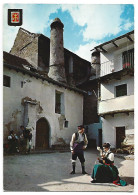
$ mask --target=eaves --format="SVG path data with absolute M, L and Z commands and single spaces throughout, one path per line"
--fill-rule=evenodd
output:
M 33 72 L 29 70 L 27 70 L 23 68 L 12 65 L 5 63 L 4 62 L 4 66 L 10 69 L 13 69 L 17 71 L 18 72 L 22 72 L 23 74 L 27 74 L 31 77 L 35 77 L 37 79 L 42 79 L 44 82 L 44 80 L 48 82 L 58 86 L 61 87 L 65 87 L 63 88 L 68 89 L 79 93 L 85 95 L 83 94 L 87 94 L 87 92 L 83 90 L 67 85 L 63 83 L 58 82 L 48 77 L 45 77 L 36 72 Z

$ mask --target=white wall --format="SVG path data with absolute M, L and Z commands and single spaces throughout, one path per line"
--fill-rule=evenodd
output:
M 113 114 L 113 112 L 126 111 L 126 112 L 129 111 L 134 111 L 134 95 L 129 95 L 131 96 L 123 96 L 112 99 L 99 102 L 98 110 L 98 114 L 102 115 L 108 113 L 108 114 L 112 112 Z
M 122 84 L 127 84 L 127 93 L 128 97 L 130 95 L 134 95 L 134 77 L 126 76 L 122 78 L 120 79 L 122 80 L 114 80 L 110 81 L 107 83 L 102 83 L 101 86 L 101 101 L 110 99 L 115 98 L 115 87 Z
M 120 127 L 125 126 L 125 133 L 126 135 L 130 134 L 134 136 L 134 113 L 132 112 L 128 114 L 130 115 L 129 116 L 125 114 L 121 113 L 122 114 L 115 114 L 114 117 L 110 116 L 105 116 L 105 120 L 104 118 L 102 118 L 103 136 L 103 143 L 106 142 L 110 142 L 112 147 L 116 147 L 116 127 Z
M 101 84 L 101 99 L 98 110 L 100 114 L 103 113 L 107 113 L 125 109 L 132 110 L 134 109 L 134 77 L 132 77 L 128 75 L 129 76 L 125 76 L 119 80 L 112 80 Z M 116 127 L 120 127 L 125 126 L 126 128 L 126 135 L 132 135 L 133 138 L 134 136 L 134 113 L 129 111 L 129 115 L 122 113 L 114 114 L 114 116 L 109 115 L 105 115 L 105 118 L 102 118 L 103 139 L 103 143 L 108 141 L 112 144 L 112 148 L 116 146 Z M 110 50 L 111 51 L 106 53 L 102 52 L 100 53 L 101 69 L 100 76 L 103 76 L 117 71 L 122 70 L 122 54 L 123 52 L 131 49 L 134 48 L 134 43 L 130 42 L 128 39 L 126 43 L 122 43 L 122 45 L 119 45 L 119 48 L 115 48 Z M 127 96 L 120 97 L 116 98 L 115 95 L 115 87 L 123 84 L 127 84 Z
M 69 143 L 71 138 L 72 133 L 77 130 L 77 126 L 83 123 L 83 95 L 78 93 L 52 84 L 33 77 L 28 76 L 16 71 L 5 68 L 3 74 L 11 77 L 11 88 L 3 87 L 3 91 L 4 99 L 3 103 L 4 115 L 4 129 L 5 141 L 9 130 L 13 129 L 18 132 L 19 130 L 19 126 L 23 124 L 23 119 L 24 107 L 21 103 L 23 98 L 28 97 L 37 102 L 37 105 L 28 105 L 28 115 L 30 118 L 29 122 L 29 126 L 34 127 L 33 134 L 33 145 L 35 145 L 35 140 L 36 122 L 42 117 L 46 118 L 50 126 L 50 138 L 51 142 L 50 145 L 55 144 L 59 138 L 63 138 L 66 143 Z M 65 116 L 55 113 L 55 91 L 57 90 L 64 93 L 65 112 Z M 63 124 L 65 117 L 69 122 L 68 128 L 65 128 Z M 25 81 L 23 88 L 21 88 L 21 81 Z

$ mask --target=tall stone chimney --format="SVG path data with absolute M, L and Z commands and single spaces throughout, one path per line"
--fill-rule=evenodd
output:
M 100 52 L 95 50 L 94 50 L 91 56 L 91 73 L 92 75 L 95 71 L 96 74 L 96 77 L 100 77 Z
M 54 80 L 59 82 L 63 82 L 66 83 L 65 69 L 64 64 L 64 55 L 63 38 L 63 28 L 64 26 L 62 22 L 61 22 L 59 18 L 55 18 L 53 22 L 51 24 L 51 29 L 50 46 L 50 64 L 48 76 Z

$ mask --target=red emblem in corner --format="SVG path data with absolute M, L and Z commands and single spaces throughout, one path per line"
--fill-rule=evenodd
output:
M 23 10 L 21 9 L 8 9 L 8 25 L 13 26 L 21 26 L 23 22 Z
M 11 12 L 11 23 L 19 23 L 20 21 L 20 12 Z

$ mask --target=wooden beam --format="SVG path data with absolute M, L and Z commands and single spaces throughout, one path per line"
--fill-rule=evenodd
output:
M 101 52 L 96 48 L 95 48 L 97 52 Z
M 114 114 L 111 114 L 112 117 L 114 117 Z
M 127 113 L 125 114 L 129 116 L 129 112 L 125 112 Z
M 119 80 L 121 80 L 121 75 L 116 75 L 115 74 L 114 79 Z
M 117 48 L 120 47 L 113 41 L 112 40 L 112 44 Z
M 113 117 L 117 114 L 119 114 L 123 113 L 127 115 L 128 117 L 130 113 L 130 112 L 134 112 L 134 110 L 126 110 L 128 111 L 124 110 L 125 111 L 121 110 L 123 111 L 116 111 L 105 113 L 97 114 L 100 116 L 104 118 L 107 116 L 112 116 Z
M 100 48 L 103 52 L 107 53 L 107 51 L 101 46 Z
M 134 42 L 129 35 L 125 36 L 132 42 Z

